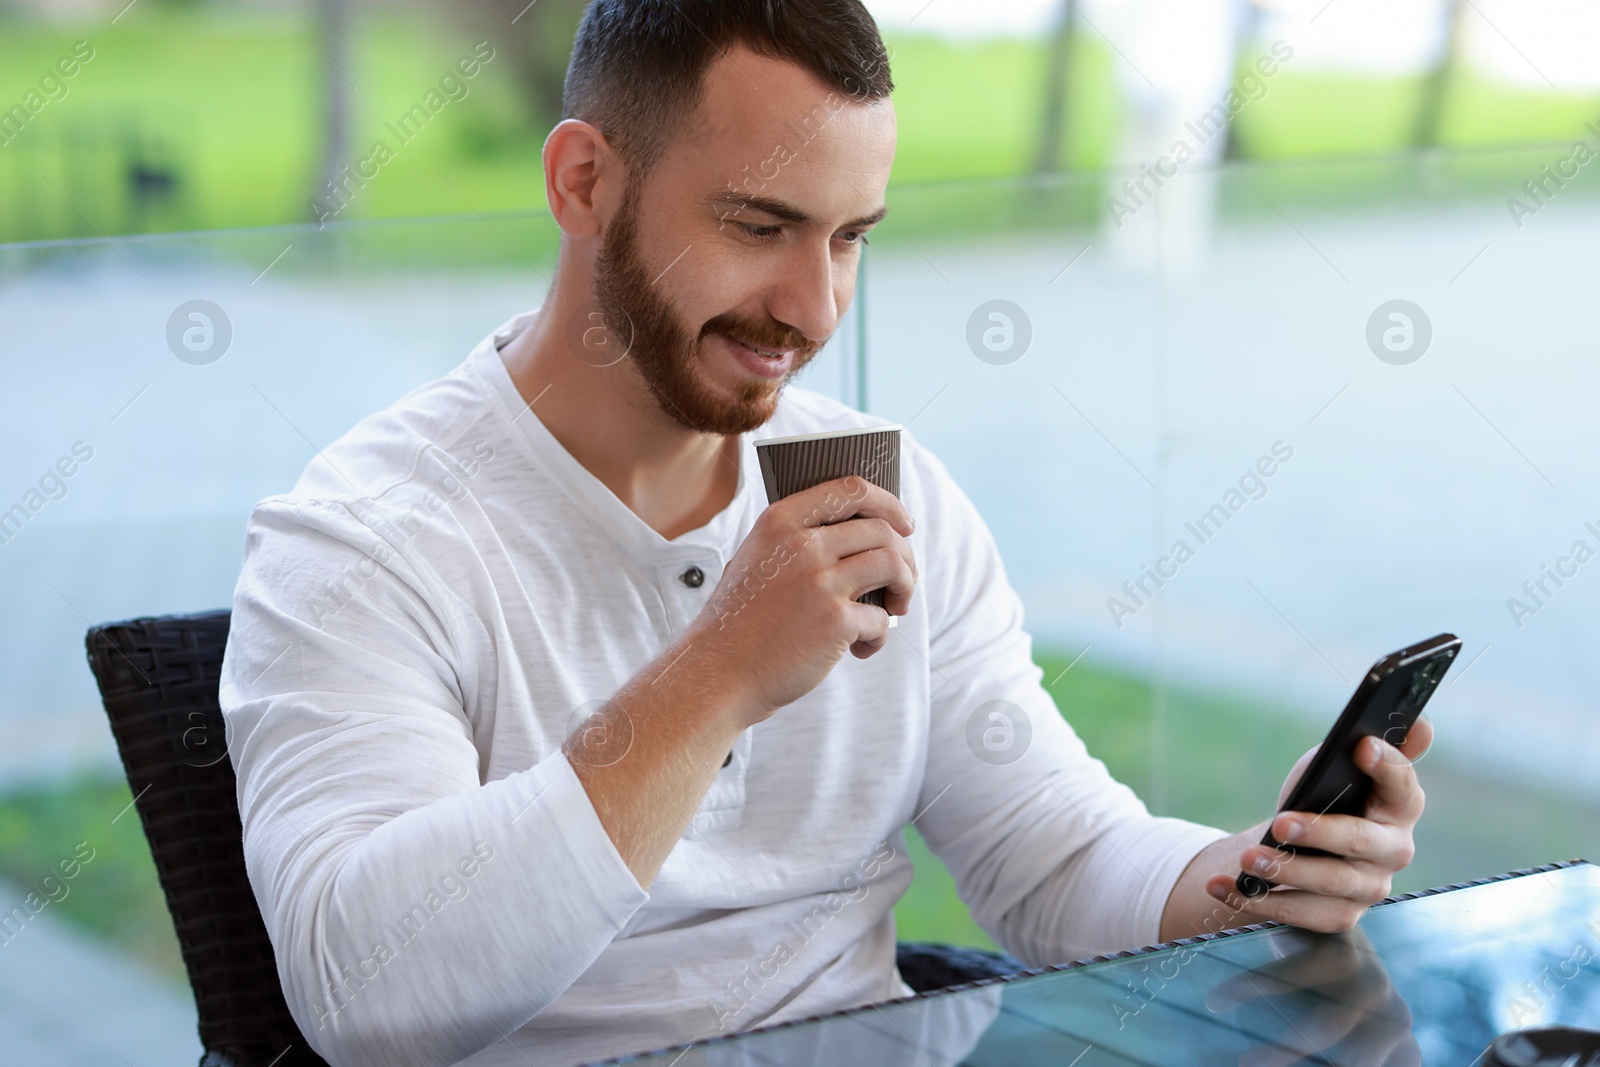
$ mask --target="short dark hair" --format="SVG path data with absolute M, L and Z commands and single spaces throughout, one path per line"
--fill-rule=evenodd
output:
M 874 20 L 859 0 L 592 0 L 579 25 L 564 85 L 562 118 L 579 118 L 599 128 L 635 174 L 645 172 L 656 162 L 679 125 L 701 102 L 706 69 L 732 45 L 742 44 L 759 55 L 795 63 L 834 90 L 860 103 L 887 97 L 893 89 L 886 50 Z

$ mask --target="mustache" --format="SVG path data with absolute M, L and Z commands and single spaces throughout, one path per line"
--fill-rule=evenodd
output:
M 798 357 L 808 357 L 818 351 L 827 342 L 816 343 L 799 331 L 768 320 L 751 320 L 730 314 L 722 314 L 708 321 L 701 331 L 701 338 L 714 334 L 725 334 L 761 348 L 773 350 L 795 349 Z

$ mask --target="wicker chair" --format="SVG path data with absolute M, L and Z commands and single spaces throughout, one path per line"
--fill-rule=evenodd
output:
M 96 626 L 86 634 L 87 649 L 174 925 L 197 1005 L 204 1067 L 328 1067 L 307 1043 L 286 1007 L 271 946 L 246 874 L 232 762 L 228 759 L 218 697 L 218 682 L 229 625 L 228 611 L 142 619 Z
M 231 615 L 227 611 L 145 618 L 94 626 L 86 636 L 87 650 L 175 928 L 198 1008 L 200 1039 L 205 1052 L 199 1067 L 327 1067 L 304 1039 L 284 1001 L 273 952 L 245 871 L 233 765 L 228 757 L 217 689 Z M 918 993 L 1019 971 L 1025 966 L 1008 955 L 937 944 L 901 943 L 896 958 L 905 981 Z

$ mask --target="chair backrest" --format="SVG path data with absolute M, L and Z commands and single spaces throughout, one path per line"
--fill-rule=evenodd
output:
M 204 1067 L 327 1067 L 306 1041 L 286 1007 L 276 968 L 274 954 L 247 876 L 232 763 L 228 757 L 217 687 L 231 618 L 228 611 L 146 618 L 94 626 L 86 636 L 87 650 L 175 928 L 197 1005 Z

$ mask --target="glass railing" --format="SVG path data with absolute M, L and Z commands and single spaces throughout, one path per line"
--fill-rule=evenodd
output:
M 1463 637 L 1464 651 L 1430 709 L 1440 740 L 1419 769 L 1431 800 L 1416 866 L 1397 883 L 1410 889 L 1600 850 L 1596 650 L 1600 645 L 1600 489 L 1592 411 L 1600 386 L 1593 344 L 1590 256 L 1600 200 L 1558 166 L 1571 147 L 1342 162 L 1161 169 L 1033 182 L 893 189 L 891 219 L 872 239 L 867 338 L 869 407 L 904 424 L 942 459 L 991 525 L 1039 646 L 1059 652 L 1045 680 L 1079 656 L 1140 681 L 1137 716 L 1118 730 L 1100 729 L 1122 771 L 1158 811 L 1252 821 L 1274 805 L 1288 760 L 1319 740 L 1368 666 L 1385 653 L 1445 630 Z M 1057 697 L 1079 702 L 1089 727 L 1105 681 L 1065 674 Z
M 0 772 L 61 769 L 80 759 L 115 760 L 93 685 L 83 665 L 81 638 L 87 622 L 228 605 L 242 555 L 244 522 L 257 499 L 289 488 L 312 455 L 363 417 L 456 365 L 479 339 L 516 313 L 539 305 L 553 271 L 557 232 L 547 213 L 381 223 L 365 223 L 0 246 L 0 317 L 5 322 L 0 508 L 0 593 L 9 607 L 0 628 L 11 676 L 0 696 Z M 852 399 L 860 376 L 852 321 L 807 372 L 807 386 Z
M 1181 169 L 1158 184 L 1147 172 L 898 188 L 866 254 L 858 299 L 827 350 L 798 382 L 904 424 L 945 463 L 992 527 L 1040 650 L 1060 659 L 1045 679 L 1157 811 L 1211 818 L 1270 810 L 1287 765 L 1280 753 L 1316 742 L 1369 662 L 1408 642 L 1450 629 L 1467 644 L 1432 710 L 1441 741 L 1423 771 L 1441 815 L 1416 878 L 1428 883 L 1594 852 L 1600 745 L 1592 651 L 1600 628 L 1600 474 L 1596 473 L 1589 252 L 1600 206 L 1576 179 L 1558 187 L 1542 169 L 1561 149 L 1352 162 Z M 0 637 L 11 683 L 0 689 L 0 773 L 46 772 L 115 758 L 80 647 L 90 622 L 229 604 L 251 505 L 290 486 L 315 450 L 414 386 L 449 370 L 493 327 L 540 302 L 553 269 L 557 230 L 543 213 L 0 246 L 5 381 L 0 466 Z M 1137 708 L 1111 734 L 1094 723 L 1096 693 Z

